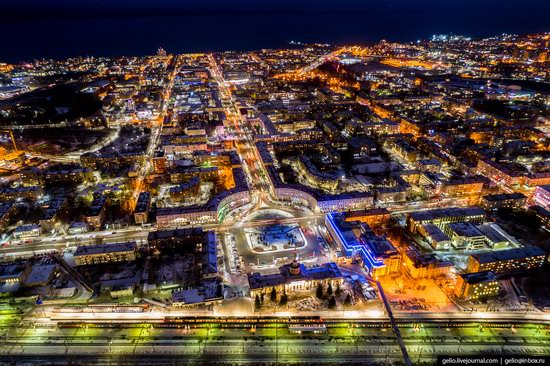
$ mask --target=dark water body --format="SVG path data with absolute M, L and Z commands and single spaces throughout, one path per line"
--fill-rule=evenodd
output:
M 248 50 L 283 47 L 291 40 L 308 42 L 363 43 L 375 42 L 381 39 L 400 41 L 411 41 L 429 37 L 435 33 L 449 33 L 480 37 L 504 33 L 530 33 L 550 30 L 550 22 L 544 13 L 517 17 L 513 15 L 500 16 L 486 13 L 455 14 L 451 12 L 439 13 L 363 13 L 318 14 L 239 14 L 119 17 L 80 19 L 21 20 L 5 22 L 0 21 L 0 61 L 8 62 L 29 61 L 38 58 L 51 58 L 58 59 L 81 55 L 108 56 L 153 54 L 160 46 L 173 53 L 228 50 Z

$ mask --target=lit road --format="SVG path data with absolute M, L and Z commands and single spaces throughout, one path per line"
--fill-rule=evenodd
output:
M 251 190 L 252 201 L 256 204 L 248 211 L 253 211 L 257 208 L 261 201 L 265 202 L 269 200 L 269 196 L 265 193 L 270 191 L 269 186 L 270 182 L 267 178 L 267 173 L 262 164 L 259 164 L 260 169 L 256 169 L 255 161 L 261 162 L 261 159 L 254 143 L 252 134 L 248 132 L 248 128 L 243 119 L 236 101 L 226 83 L 213 55 L 209 55 L 211 72 L 218 85 L 222 99 L 230 103 L 226 110 L 226 115 L 229 122 L 233 124 L 236 134 L 239 138 L 236 142 L 237 153 L 239 154 L 243 163 L 243 167 Z
M 59 236 L 57 237 L 42 237 L 33 239 L 17 240 L 9 241 L 0 247 L 0 255 L 15 256 L 21 257 L 30 256 L 44 252 L 57 251 L 72 250 L 81 245 L 90 245 L 102 242 L 109 243 L 115 243 L 135 241 L 139 245 L 146 245 L 148 233 L 158 230 L 154 227 L 141 227 L 135 226 L 117 230 L 100 231 L 83 234 Z M 208 224 L 200 225 L 203 229 L 221 232 L 237 228 L 243 228 L 258 227 L 273 224 L 298 224 L 307 225 L 310 221 L 324 217 L 323 213 L 301 217 L 297 217 L 280 219 L 256 220 L 236 223 L 232 221 L 225 222 L 220 224 Z M 193 227 L 195 226 L 181 226 L 181 228 Z
M 99 231 L 82 234 L 68 235 L 54 237 L 42 236 L 38 238 L 6 241 L 0 248 L 0 254 L 10 256 L 24 257 L 46 252 L 73 249 L 80 245 L 91 245 L 99 242 L 112 243 L 135 241 L 139 245 L 146 244 L 147 235 L 152 231 L 156 231 L 157 227 L 146 227 L 132 226 L 124 229 Z M 240 221 L 228 220 L 222 223 L 215 223 L 199 225 L 178 226 L 184 228 L 200 226 L 206 230 L 212 230 L 221 232 L 237 228 L 257 227 L 272 224 L 289 224 L 296 223 L 308 226 L 309 221 L 325 218 L 323 213 L 303 213 L 298 217 L 273 220 L 254 220 L 244 222 Z M 417 203 L 411 202 L 385 204 L 381 207 L 387 208 L 392 214 L 403 214 L 409 212 L 452 206 L 466 207 L 469 203 L 467 199 L 446 198 L 439 200 L 434 200 Z M 261 201 L 257 200 L 252 209 L 258 208 Z M 278 207 L 274 203 L 268 202 L 270 207 Z M 264 197 L 270 197 L 267 193 Z M 249 209 L 247 213 L 253 210 Z

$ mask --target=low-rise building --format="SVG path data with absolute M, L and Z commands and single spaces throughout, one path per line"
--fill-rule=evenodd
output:
M 346 221 L 359 221 L 365 223 L 374 228 L 379 226 L 383 226 L 389 222 L 391 215 L 389 211 L 385 208 L 375 208 L 373 209 L 347 211 L 343 213 Z
M 140 192 L 134 212 L 134 219 L 136 224 L 143 224 L 148 222 L 150 207 L 151 209 L 151 198 L 149 192 Z
M 122 285 L 117 285 L 113 286 L 110 290 L 110 294 L 111 298 L 116 299 L 123 297 L 128 297 L 133 296 L 134 290 L 134 286 L 130 284 L 124 284 Z
M 399 252 L 395 248 L 385 237 L 375 235 L 371 228 L 367 224 L 356 221 L 354 222 L 347 222 L 341 213 L 330 213 L 325 216 L 325 226 L 332 240 L 345 257 L 357 260 L 364 265 L 365 269 L 370 272 L 374 276 L 382 276 L 397 272 L 401 261 Z
M 550 185 L 543 185 L 536 187 L 535 192 L 533 195 L 533 201 L 538 205 L 542 207 L 547 210 L 550 210 Z
M 201 182 L 200 178 L 198 176 L 192 178 L 186 182 L 180 183 L 174 187 L 170 187 L 169 193 L 171 200 L 177 202 L 183 202 L 192 198 L 196 198 L 200 194 Z
M 415 248 L 411 248 L 405 252 L 403 257 L 402 266 L 405 270 L 413 279 L 434 278 L 447 275 L 454 267 L 450 261 L 440 260 L 433 254 L 420 254 Z
M 44 286 L 51 282 L 57 273 L 58 271 L 58 266 L 52 258 L 45 257 L 32 265 L 31 270 L 24 282 L 24 285 L 29 287 L 36 286 Z
M 4 203 L 0 203 L 0 230 L 4 230 L 8 227 L 10 223 L 17 213 L 18 209 L 18 207 L 14 201 L 9 201 Z
M 422 225 L 418 228 L 418 232 L 435 250 L 448 249 L 451 247 L 451 240 L 448 235 L 443 232 L 439 227 L 433 224 L 430 223 Z
M 19 226 L 14 230 L 13 235 L 14 238 L 17 239 L 34 238 L 40 236 L 41 232 L 41 229 L 39 225 L 35 224 L 25 224 Z
M 44 194 L 43 189 L 39 186 L 35 186 L 25 187 L 22 186 L 14 188 L 10 187 L 5 187 L 0 189 L 0 201 L 9 201 L 21 199 L 24 200 L 36 200 Z
M 505 273 L 509 273 L 540 268 L 547 259 L 548 255 L 544 250 L 538 247 L 527 246 L 525 247 L 471 254 L 468 259 L 467 268 L 467 273 L 473 273 L 491 270 L 497 274 Z
M 482 197 L 481 201 L 481 205 L 485 210 L 492 211 L 503 208 L 514 209 L 525 207 L 527 198 L 524 194 L 520 193 L 511 193 L 507 194 L 503 194 L 487 195 Z
M 257 272 L 248 274 L 248 280 L 252 297 L 269 292 L 274 288 L 280 293 L 286 292 L 287 294 L 298 291 L 315 290 L 319 284 L 327 286 L 331 285 L 334 289 L 343 283 L 343 276 L 336 263 L 326 263 L 322 265 L 311 267 L 307 267 L 296 260 L 292 262 L 280 267 L 278 273 L 268 274 L 261 274 Z
M 148 233 L 148 244 L 150 248 L 159 250 L 165 252 L 173 252 L 171 251 L 194 253 L 196 256 L 196 266 L 197 274 L 203 279 L 217 278 L 218 274 L 217 241 L 216 235 L 214 231 L 204 231 L 200 228 L 186 228 L 184 229 L 161 230 Z
M 42 217 L 39 221 L 39 224 L 43 231 L 51 231 L 58 225 L 68 218 L 69 214 L 69 205 L 68 201 L 66 197 L 60 197 L 50 201 L 47 207 L 44 212 Z
M 148 244 L 150 248 L 157 249 L 161 251 L 166 250 L 172 250 L 186 248 L 184 247 L 190 248 L 190 251 L 194 251 L 196 246 L 201 244 L 204 239 L 205 232 L 200 228 L 187 228 L 183 229 L 162 230 L 153 231 L 148 234 Z
M 496 296 L 500 289 L 499 283 L 494 272 L 490 271 L 484 271 L 475 273 L 459 274 L 457 278 L 457 282 L 454 289 L 454 295 L 461 300 L 476 300 Z
M 483 249 L 485 246 L 485 238 L 484 234 L 480 231 L 472 224 L 468 222 L 460 222 L 456 223 L 452 223 L 447 226 L 452 245 L 455 249 L 464 250 L 472 250 Z
M 23 283 L 26 279 L 31 270 L 30 262 L 26 260 L 20 260 L 12 262 L 4 263 L 0 264 L 0 284 L 5 283 L 11 284 L 12 283 Z
M 540 206 L 534 205 L 536 206 L 531 206 L 529 210 L 534 213 L 542 225 L 543 225 L 547 228 L 550 228 L 550 210 L 548 210 Z
M 93 228 L 98 229 L 102 226 L 104 221 L 107 207 L 107 196 L 101 195 L 94 200 L 89 208 L 88 212 L 86 216 L 86 221 L 89 226 Z
M 459 208 L 453 207 L 451 208 L 437 209 L 425 211 L 416 211 L 407 215 L 407 227 L 409 231 L 414 234 L 418 232 L 423 224 L 433 224 L 442 229 L 443 229 L 445 225 L 456 222 L 470 222 L 476 224 L 480 224 L 486 221 L 486 212 L 480 208 L 476 207 L 466 208 Z
M 480 195 L 483 189 L 485 179 L 479 176 L 473 176 L 469 177 L 465 177 L 448 179 L 438 180 L 436 182 L 436 193 L 446 196 L 467 196 Z
M 223 299 L 223 285 L 220 279 L 217 278 L 203 281 L 197 286 L 191 288 L 176 290 L 172 293 L 172 305 L 181 307 L 198 306 L 196 305 L 221 303 Z
M 99 245 L 79 246 L 74 253 L 74 259 L 77 266 L 95 264 L 119 262 L 129 262 L 135 260 L 136 258 L 137 247 L 135 242 L 130 242 L 126 243 L 104 244 Z
M 88 231 L 88 228 L 86 223 L 82 221 L 75 221 L 70 225 L 68 229 L 68 233 L 72 235 L 76 234 L 80 234 L 84 233 Z

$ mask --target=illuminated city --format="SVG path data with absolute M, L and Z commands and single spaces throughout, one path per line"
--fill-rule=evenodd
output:
M 283 48 L 178 54 L 160 48 L 148 56 L 85 56 L 0 64 L 0 327 L 2 364 L 94 364 L 306 365 L 434 365 L 438 356 L 550 356 L 550 32 L 522 35 L 504 34 L 481 38 L 442 34 L 413 42 L 387 41 L 342 44 L 290 42 Z

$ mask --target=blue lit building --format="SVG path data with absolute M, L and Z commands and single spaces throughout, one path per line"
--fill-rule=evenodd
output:
M 376 235 L 367 224 L 358 221 L 346 222 L 342 213 L 328 213 L 325 218 L 325 224 L 328 232 L 335 243 L 346 257 L 358 260 L 364 265 L 365 269 L 375 277 L 390 274 L 399 270 L 400 262 L 400 254 L 390 242 L 385 237 Z

